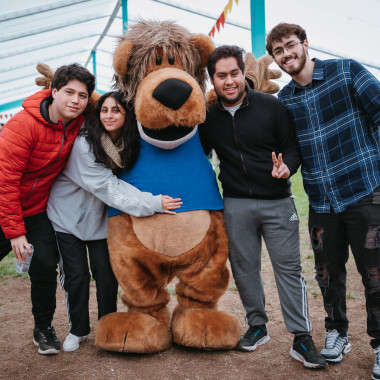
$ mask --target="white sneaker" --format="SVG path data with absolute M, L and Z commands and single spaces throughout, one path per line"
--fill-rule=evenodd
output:
M 86 336 L 77 336 L 73 334 L 69 333 L 66 338 L 63 344 L 63 350 L 66 352 L 71 352 L 76 350 L 79 348 L 79 344 L 85 340 L 86 338 Z

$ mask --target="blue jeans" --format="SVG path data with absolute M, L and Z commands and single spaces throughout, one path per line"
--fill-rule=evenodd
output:
M 250 326 L 266 324 L 269 320 L 265 311 L 265 297 L 261 274 L 262 237 L 264 239 L 273 268 L 283 316 L 288 331 L 295 334 L 300 333 L 311 332 L 312 327 L 309 319 L 306 286 L 302 273 L 300 261 L 299 232 L 299 222 L 293 198 L 289 197 L 284 199 L 272 200 L 237 198 L 224 198 L 225 211 L 224 211 L 230 251 L 229 256 L 233 274 L 243 305 L 246 311 L 246 320 Z
M 329 213 L 317 213 L 309 206 L 309 230 L 315 259 L 316 271 L 316 279 L 322 292 L 325 311 L 326 311 L 325 326 L 327 330 L 336 329 L 342 334 L 346 334 L 348 330 L 348 319 L 346 313 L 346 265 L 349 255 L 348 249 L 350 245 L 358 271 L 361 275 L 365 290 L 367 317 L 367 333 L 372 337 L 371 346 L 375 349 L 380 343 L 380 207 L 380 189 L 376 189 L 373 193 L 365 197 L 358 203 L 350 206 L 343 212 L 336 214 L 331 209 Z

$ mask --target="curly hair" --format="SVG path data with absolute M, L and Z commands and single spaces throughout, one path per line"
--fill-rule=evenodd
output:
M 88 93 L 88 97 L 90 97 L 94 90 L 95 86 L 95 76 L 91 73 L 84 67 L 79 64 L 75 63 L 74 64 L 66 65 L 59 67 L 55 72 L 51 84 L 51 88 L 55 88 L 58 90 L 67 84 L 70 80 L 77 80 L 85 84 L 87 88 Z
M 281 41 L 283 37 L 286 37 L 294 34 L 298 37 L 301 42 L 307 40 L 306 31 L 300 26 L 296 24 L 280 23 L 272 29 L 269 33 L 267 37 L 266 44 L 266 49 L 273 58 L 273 52 L 272 47 L 273 43 Z
M 123 101 L 123 93 L 115 91 L 104 94 L 99 98 L 96 104 L 94 113 L 88 118 L 80 131 L 80 135 L 85 137 L 91 148 L 95 157 L 95 162 L 101 163 L 105 167 L 111 169 L 107 156 L 101 143 L 101 135 L 107 133 L 100 119 L 100 115 L 103 104 L 108 97 L 111 97 L 115 99 L 118 107 L 122 107 L 125 114 L 125 120 L 122 132 L 122 137 L 124 141 L 124 149 L 121 155 L 121 161 L 125 169 L 130 170 L 136 161 L 139 151 L 139 136 L 136 119 L 133 107 Z

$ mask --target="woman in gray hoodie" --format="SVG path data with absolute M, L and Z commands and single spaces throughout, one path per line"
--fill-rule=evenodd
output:
M 98 319 L 107 314 L 116 311 L 118 285 L 111 268 L 107 244 L 107 223 L 108 205 L 135 216 L 147 216 L 159 212 L 174 214 L 174 210 L 180 207 L 182 203 L 180 199 L 143 192 L 116 177 L 113 172 L 121 168 L 130 169 L 137 158 L 139 147 L 137 126 L 133 110 L 127 108 L 123 100 L 123 95 L 117 91 L 102 95 L 97 103 L 93 117 L 87 120 L 79 133 L 64 171 L 59 175 L 51 189 L 47 212 L 54 228 L 61 257 L 60 268 L 61 285 L 66 292 L 66 304 L 69 321 L 69 333 L 63 345 L 63 351 L 75 351 L 90 332 L 89 315 L 89 288 L 90 276 L 87 256 L 88 252 L 92 275 L 96 282 L 98 309 Z

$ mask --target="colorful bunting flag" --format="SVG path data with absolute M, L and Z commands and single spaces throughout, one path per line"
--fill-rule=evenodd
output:
M 219 33 L 220 29 L 220 26 L 224 27 L 224 24 L 227 18 L 227 14 L 231 12 L 233 4 L 233 0 L 229 0 L 222 13 L 209 33 L 210 38 L 211 37 L 214 37 L 215 33 L 215 26 Z M 235 0 L 235 2 L 238 6 L 238 1 L 240 0 Z

